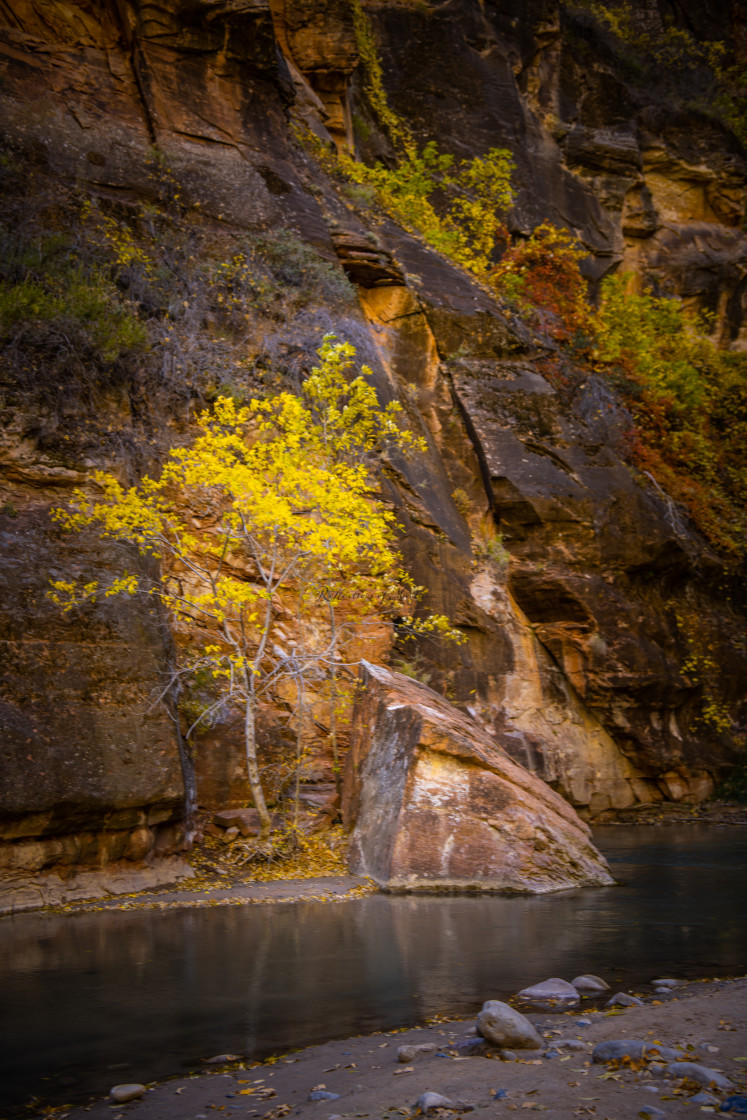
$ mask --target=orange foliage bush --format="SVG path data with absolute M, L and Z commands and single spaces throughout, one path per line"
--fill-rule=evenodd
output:
M 591 312 L 587 297 L 587 285 L 580 271 L 579 262 L 589 254 L 569 232 L 545 222 L 536 228 L 527 240 L 511 247 L 491 274 L 490 282 L 499 294 L 516 305 L 521 313 L 531 313 L 537 325 L 557 341 L 565 341 L 577 334 L 589 331 L 591 326 Z

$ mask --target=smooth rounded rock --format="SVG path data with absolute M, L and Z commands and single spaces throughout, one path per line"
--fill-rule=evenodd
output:
M 411 1045 L 405 1045 L 398 1048 L 397 1053 L 397 1061 L 401 1063 L 409 1063 L 414 1060 L 418 1052 L 416 1047 Z
M 572 1038 L 563 1038 L 555 1041 L 553 1044 L 556 1048 L 573 1051 L 585 1051 L 588 1044 L 578 1039 Z
M 638 1111 L 638 1116 L 644 1120 L 664 1120 L 667 1114 L 663 1110 L 651 1105 L 645 1105 Z
M 685 981 L 672 978 L 659 978 L 651 981 L 652 986 L 663 988 L 676 988 L 685 986 L 687 982 Z
M 539 1049 L 545 1045 L 543 1039 L 529 1020 L 507 1004 L 500 1001 L 486 1001 L 477 1017 L 477 1030 L 480 1035 L 498 1048 Z
M 340 1094 L 333 1093 L 325 1090 L 314 1090 L 309 1094 L 308 1101 L 330 1101 L 339 1099 Z
M 484 1056 L 490 1049 L 490 1044 L 485 1038 L 477 1037 L 471 1037 L 457 1042 L 454 1047 L 460 1054 L 468 1056 Z
M 721 1112 L 734 1112 L 738 1114 L 747 1114 L 747 1096 L 739 1095 L 732 1095 L 723 1101 L 721 1108 Z
M 719 1098 L 712 1093 L 706 1090 L 702 1090 L 690 1098 L 690 1103 L 691 1103 L 703 1106 L 714 1106 L 720 1104 Z
M 644 1055 L 645 1043 L 641 1040 L 621 1039 L 623 1040 L 606 1040 L 597 1044 L 592 1051 L 592 1062 L 600 1064 L 615 1061 L 620 1061 L 626 1058 L 633 1060 L 640 1060 Z
M 641 1040 L 606 1040 L 596 1045 L 592 1053 L 592 1058 L 595 1063 L 602 1063 L 626 1059 L 637 1060 L 644 1058 L 649 1061 L 675 1062 L 683 1056 L 681 1052 L 668 1047 L 652 1044 L 648 1044 Z
M 146 1092 L 146 1085 L 137 1083 L 115 1085 L 110 1091 L 109 1096 L 116 1103 L 125 1103 L 140 1097 Z
M 645 1059 L 654 1061 L 659 1060 L 669 1062 L 676 1062 L 684 1056 L 682 1052 L 662 1045 L 654 1044 L 647 1044 L 645 1048 Z
M 664 1076 L 669 1079 L 687 1078 L 707 1089 L 712 1088 L 722 1091 L 730 1090 L 734 1084 L 726 1077 L 717 1071 L 696 1063 L 686 1062 L 673 1062 L 667 1066 L 664 1072 Z
M 448 1098 L 432 1091 L 426 1091 L 416 1100 L 416 1107 L 421 1113 L 425 1114 L 437 1109 L 456 1109 L 455 1104 Z
M 632 996 L 622 992 L 617 992 L 605 1005 L 606 1008 L 642 1006 L 644 1001 L 638 997 Z
M 438 1051 L 438 1045 L 431 1043 L 405 1045 L 398 1048 L 397 1055 L 397 1060 L 401 1063 L 408 1063 L 413 1061 L 418 1055 L 432 1053 Z
M 524 989 L 517 994 L 517 999 L 527 1003 L 531 1003 L 539 1007 L 553 1007 L 559 1005 L 570 1007 L 576 1006 L 580 1001 L 579 993 L 573 985 L 559 978 L 550 978 L 550 979 Z
M 592 974 L 584 974 L 574 978 L 570 984 L 580 993 L 598 993 L 610 990 L 610 985 L 606 983 L 603 979 Z

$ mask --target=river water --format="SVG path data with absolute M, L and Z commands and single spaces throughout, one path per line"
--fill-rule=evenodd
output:
M 473 1015 L 487 998 L 503 998 L 531 983 L 556 975 L 568 979 L 585 970 L 602 975 L 616 988 L 633 988 L 661 974 L 688 978 L 739 975 L 747 973 L 747 828 L 732 826 L 600 827 L 594 835 L 621 885 L 538 897 L 464 896 L 374 896 L 341 904 L 301 903 L 166 911 L 108 912 L 62 916 L 24 915 L 0 921 L 0 1117 L 36 1094 L 52 1102 L 78 1101 L 123 1081 L 148 1081 L 183 1072 L 206 1057 L 225 1052 L 257 1057 L 333 1038 L 416 1023 L 436 1014 Z

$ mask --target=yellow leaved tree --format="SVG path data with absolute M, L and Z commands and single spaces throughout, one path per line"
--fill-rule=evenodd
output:
M 134 544 L 141 554 L 158 559 L 158 575 L 119 573 L 106 585 L 54 581 L 50 595 L 67 610 L 89 598 L 141 593 L 156 596 L 168 611 L 179 640 L 177 673 L 182 677 L 199 674 L 217 681 L 219 697 L 194 723 L 229 701 L 242 709 L 248 779 L 261 824 L 260 841 L 270 836 L 270 819 L 258 764 L 256 727 L 257 705 L 285 677 L 303 683 L 305 670 L 336 676 L 346 624 L 355 625 L 363 613 L 394 612 L 401 617 L 418 592 L 402 569 L 395 545 L 396 520 L 378 499 L 371 471 L 373 454 L 388 443 L 403 450 L 420 448 L 422 442 L 401 426 L 401 406 L 395 402 L 381 409 L 365 365 L 357 377 L 349 376 L 356 350 L 328 335 L 319 351 L 320 363 L 305 380 L 300 396 L 286 392 L 239 407 L 225 396 L 198 417 L 199 434 L 190 447 L 172 449 L 158 479 L 145 477 L 139 485 L 125 489 L 112 474 L 96 472 L 97 497 L 78 490 L 67 507 L 55 510 L 53 517 L 70 531 L 94 526 L 101 537 Z M 299 625 L 294 643 L 275 633 L 282 596 L 292 603 Z M 443 616 L 431 616 L 418 623 L 408 614 L 404 624 L 459 638 Z M 322 615 L 329 616 L 324 627 L 302 624 Z M 304 629 L 317 637 L 311 643 L 301 637 Z

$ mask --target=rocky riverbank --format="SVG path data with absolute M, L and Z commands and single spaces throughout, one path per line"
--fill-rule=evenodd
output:
M 233 861 L 233 843 L 208 835 L 185 857 L 172 857 L 164 863 L 162 878 L 155 867 L 127 873 L 115 868 L 107 872 L 81 873 L 65 881 L 50 873 L 17 882 L 15 891 L 0 899 L 0 915 L 42 909 L 65 912 L 93 911 L 103 909 L 152 909 L 301 901 L 339 901 L 377 890 L 375 883 L 366 876 L 345 873 L 344 842 L 340 851 L 318 841 L 313 860 L 303 867 L 303 859 L 279 865 L 277 878 L 257 878 L 251 867 L 242 869 Z M 747 804 L 715 800 L 695 805 L 657 803 L 603 816 L 599 824 L 624 826 L 702 824 L 741 826 L 747 825 Z
M 137 1088 L 135 1067 L 112 1096 L 80 1108 L 55 1110 L 57 1120 L 100 1120 L 206 1120 L 215 1115 L 276 1120 L 289 1115 L 316 1120 L 411 1116 L 426 1112 L 445 1120 L 473 1111 L 495 1116 L 519 1110 L 545 1111 L 559 1118 L 584 1117 L 613 1120 L 642 1116 L 651 1120 L 694 1116 L 697 1111 L 743 1113 L 747 1078 L 747 977 L 735 980 L 716 979 L 694 983 L 676 982 L 622 995 L 630 997 L 630 1007 L 613 991 L 583 997 L 582 1005 L 560 1012 L 527 1012 L 541 1046 L 509 1050 L 479 1038 L 477 1021 L 435 1021 L 424 1027 L 352 1038 L 249 1064 L 238 1055 L 205 1056 L 205 1072 Z M 485 1035 L 499 1015 L 495 1005 L 478 1019 Z

